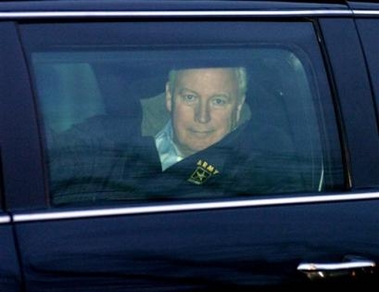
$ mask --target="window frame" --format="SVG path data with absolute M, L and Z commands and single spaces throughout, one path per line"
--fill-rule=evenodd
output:
M 38 195 L 38 197 L 34 192 L 33 196 L 35 197 L 29 196 L 29 201 L 25 200 L 24 196 L 23 196 L 17 200 L 16 208 L 22 209 L 27 208 L 35 208 L 44 207 L 42 206 L 48 207 L 48 200 L 46 203 L 45 199 L 46 193 L 44 193 L 43 197 L 42 195 Z M 309 201 L 309 198 L 307 198 L 309 194 L 287 194 L 279 197 L 282 198 L 286 201 L 287 197 L 291 202 L 294 198 L 295 200 L 295 201 L 302 202 L 302 201 L 307 202 Z M 315 198 L 316 200 L 327 201 L 330 199 L 333 200 L 333 196 L 330 197 L 325 195 L 321 195 L 322 198 Z M 272 202 L 269 202 L 269 204 L 281 204 L 282 200 L 275 200 L 278 198 L 273 198 Z M 262 202 L 259 202 L 260 198 L 249 200 L 248 201 L 253 203 L 251 204 L 256 204 L 256 203 L 260 204 Z M 309 21 L 313 23 L 317 23 L 317 21 L 307 19 L 306 21 Z M 101 206 L 100 206 L 93 206 L 89 208 L 97 208 L 99 207 L 101 210 Z M 42 187 L 46 187 L 45 182 L 44 180 L 40 180 L 44 182 Z M 305 20 L 301 18 L 300 17 L 299 22 L 303 21 Z M 346 153 L 345 154 L 347 153 L 347 149 L 342 150 Z M 342 194 L 340 197 L 342 200 L 344 197 Z M 42 153 L 44 149 L 40 149 L 42 150 L 38 153 Z M 116 206 L 109 206 L 112 208 L 118 207 Z M 42 174 L 42 175 L 45 179 L 47 177 Z M 238 198 L 237 201 L 237 205 L 239 205 Z M 276 20 L 284 20 L 280 18 Z M 152 205 L 157 205 L 154 203 L 152 203 Z M 246 22 L 246 19 L 242 20 Z M 268 20 L 272 22 L 272 19 Z M 331 80 L 327 80 L 328 83 Z M 38 134 L 38 131 L 34 132 Z M 347 159 L 347 162 L 349 162 L 349 159 Z M 295 198 L 299 198 L 299 200 L 298 200 Z M 234 201 L 234 198 L 231 199 Z M 40 194 L 42 193 L 44 192 L 40 192 Z M 165 20 L 167 20 L 166 17 Z M 149 204 L 151 203 L 146 203 Z

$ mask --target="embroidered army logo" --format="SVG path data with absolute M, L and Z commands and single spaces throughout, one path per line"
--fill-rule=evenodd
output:
M 220 172 L 213 166 L 207 162 L 206 161 L 198 160 L 196 169 L 192 174 L 188 180 L 190 182 L 199 185 L 204 184 L 212 175 L 216 175 Z

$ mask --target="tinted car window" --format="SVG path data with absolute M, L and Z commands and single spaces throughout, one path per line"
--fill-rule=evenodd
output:
M 316 193 L 340 190 L 344 184 L 342 159 L 333 105 L 314 29 L 311 23 L 210 23 L 148 23 L 139 23 L 91 23 L 81 24 L 21 25 L 21 34 L 28 56 L 35 84 L 35 91 L 45 140 L 46 166 L 48 170 L 51 201 L 54 206 L 71 204 L 176 199 L 235 197 L 305 192 Z M 167 81 L 170 70 L 217 68 L 242 68 L 247 71 L 247 90 L 237 127 L 219 140 L 163 170 L 154 138 L 170 119 L 170 113 L 167 109 Z M 136 31 L 147 32 L 142 38 Z M 223 103 L 223 99 L 215 99 L 216 103 Z M 217 36 L 221 28 L 224 36 Z M 193 94 L 185 96 L 193 99 Z

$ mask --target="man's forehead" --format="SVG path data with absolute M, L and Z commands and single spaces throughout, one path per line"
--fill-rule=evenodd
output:
M 236 76 L 235 71 L 236 73 L 236 68 L 226 67 L 209 67 L 205 68 L 195 68 L 181 69 L 177 71 L 177 75 L 179 79 L 190 76 L 193 77 L 204 76 L 215 77 L 219 78 L 219 77 L 231 79 Z
M 174 86 L 176 93 L 181 94 L 188 92 L 192 92 L 198 94 L 204 94 L 212 96 L 225 96 L 230 97 L 238 94 L 238 82 L 237 77 L 234 73 L 233 69 L 229 68 L 204 68 L 200 69 L 190 69 L 181 71 L 178 75 Z

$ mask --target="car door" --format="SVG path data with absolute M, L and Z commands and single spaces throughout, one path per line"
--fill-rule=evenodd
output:
M 8 114 L 6 122 L 12 125 L 15 131 L 6 135 L 14 141 L 21 139 L 22 145 L 5 144 L 4 150 L 9 160 L 4 165 L 5 186 L 8 190 L 27 291 L 112 291 L 204 289 L 249 289 L 269 286 L 298 287 L 339 284 L 360 285 L 377 282 L 378 242 L 378 141 L 376 118 L 366 68 L 353 20 L 348 17 L 334 19 L 329 16 L 316 18 L 321 12 L 293 13 L 283 12 L 276 18 L 238 18 L 236 13 L 222 19 L 205 16 L 194 19 L 157 13 L 153 18 L 125 14 L 125 19 L 100 18 L 55 20 L 30 23 L 22 20 L 10 26 L 15 37 L 17 28 L 20 44 L 13 38 L 12 43 L 25 53 L 17 72 L 25 83 L 22 87 L 23 92 L 9 101 L 12 115 Z M 167 123 L 160 110 L 169 68 L 202 68 L 214 66 L 246 66 L 251 88 L 246 99 L 246 126 L 235 131 L 236 143 L 230 146 L 228 138 L 178 163 L 164 173 L 156 166 L 155 146 L 148 134 L 139 136 L 141 123 L 157 125 Z M 239 157 L 229 153 L 224 160 L 225 149 L 237 150 Z M 196 176 L 207 173 L 207 184 Z M 66 135 L 74 127 L 76 137 Z M 346 16 L 346 10 L 338 6 L 340 14 Z M 62 158 L 64 164 L 54 164 Z M 26 76 L 30 76 L 30 88 Z

